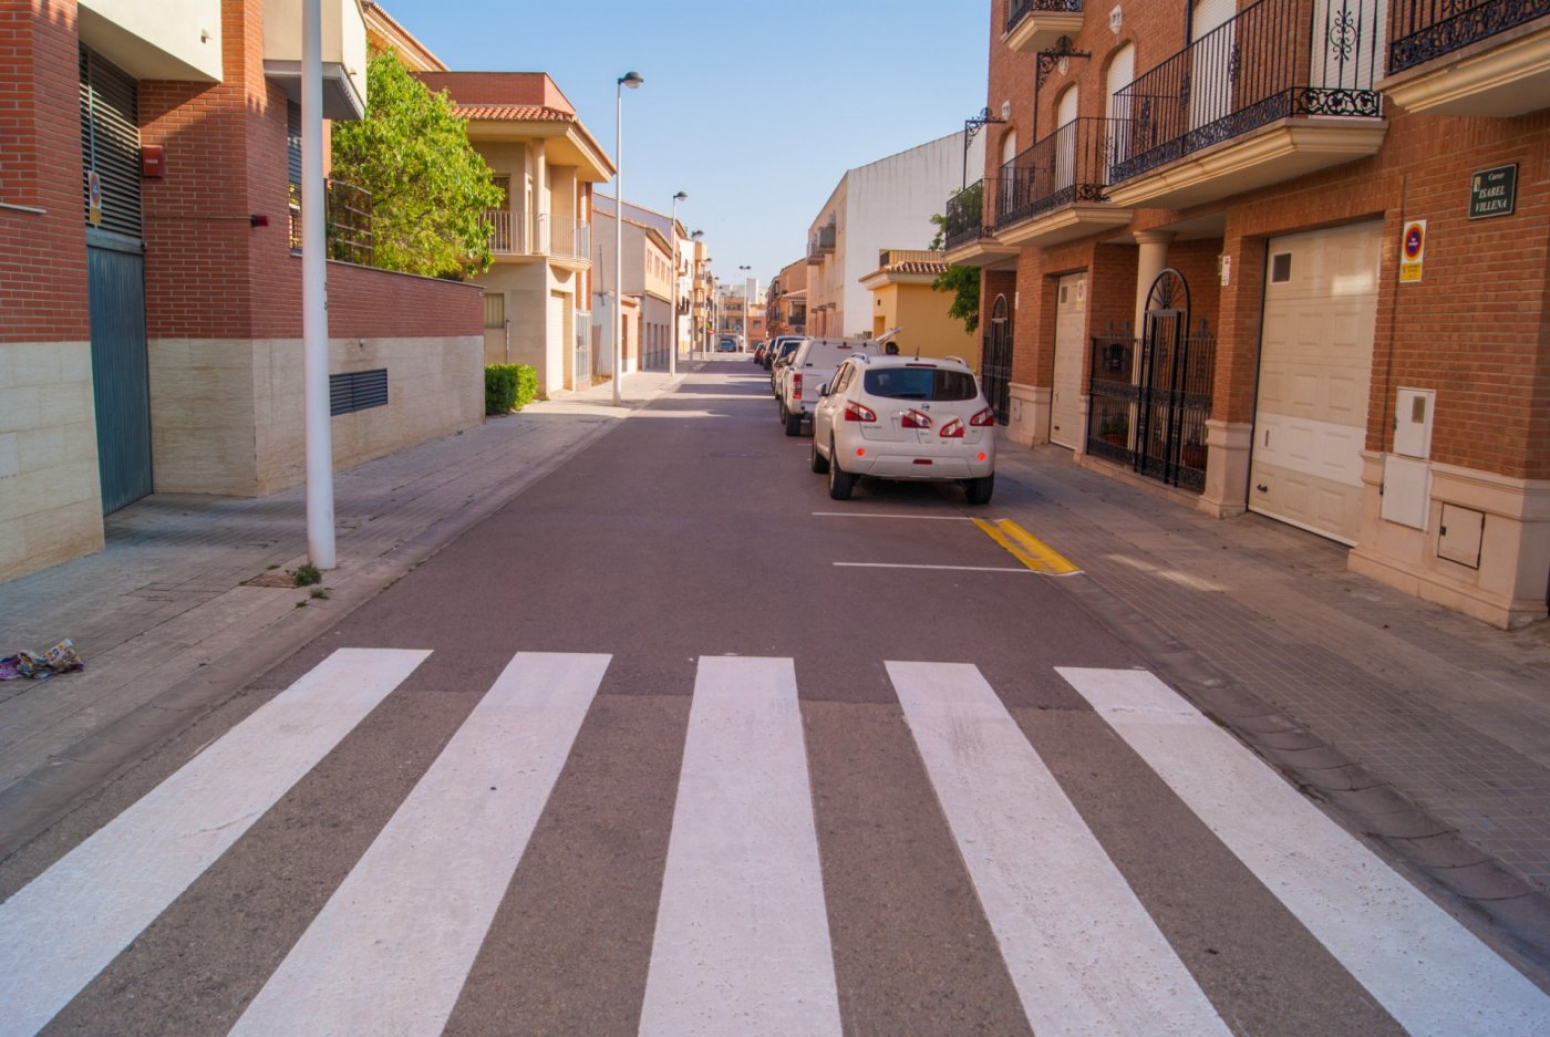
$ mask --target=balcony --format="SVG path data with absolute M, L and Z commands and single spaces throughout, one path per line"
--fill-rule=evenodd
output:
M 1550 107 L 1550 0 L 1390 0 L 1389 26 L 1392 39 L 1387 54 L 1387 76 L 1378 84 L 1386 98 L 1410 112 L 1470 116 L 1511 117 Z
M 831 254 L 836 250 L 837 228 L 835 223 L 830 223 L 816 229 L 810 237 L 807 254 L 807 263 L 816 265 L 821 263 L 825 255 Z
M 1084 0 L 1010 0 L 1003 41 L 1012 49 L 1022 53 L 1038 53 L 1052 48 L 1062 36 L 1074 36 L 1082 29 L 1084 16 Z
M 1116 206 L 1184 208 L 1293 179 L 1375 154 L 1386 132 L 1381 96 L 1373 88 L 1376 68 L 1381 58 L 1378 0 L 1261 0 L 1137 79 L 1114 95 L 1108 196 Z
M 984 210 L 984 199 L 988 190 L 994 197 L 999 181 L 993 179 L 980 181 L 954 194 L 946 204 L 943 227 L 943 241 L 947 260 L 950 265 L 983 267 L 1017 256 L 1018 249 L 1003 245 L 987 223 Z
M 484 221 L 490 226 L 490 250 L 496 259 L 547 259 L 565 266 L 576 268 L 590 265 L 591 229 L 587 221 L 554 218 L 548 214 L 540 214 L 536 221 L 530 221 L 524 212 L 501 209 L 488 209 L 483 212 Z
M 360 119 L 365 116 L 367 45 L 364 18 L 357 0 L 323 0 L 321 8 L 321 52 L 323 87 L 323 115 L 330 120 Z M 291 101 L 301 103 L 303 0 L 267 0 L 263 5 L 263 56 L 265 77 L 283 88 Z
M 1110 173 L 1107 119 L 1078 118 L 1057 129 L 1001 168 L 995 227 L 998 240 L 1005 246 L 1047 246 L 1129 224 L 1133 210 L 1108 204 L 1105 192 Z

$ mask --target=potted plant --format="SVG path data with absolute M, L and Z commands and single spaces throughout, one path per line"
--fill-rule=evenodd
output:
M 1122 447 L 1127 445 L 1128 427 L 1128 416 L 1123 413 L 1111 413 L 1102 420 L 1099 427 L 1099 435 L 1109 444 Z

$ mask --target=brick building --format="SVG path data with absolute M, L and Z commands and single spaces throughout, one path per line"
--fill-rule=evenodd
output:
M 301 259 L 290 230 L 299 209 L 300 0 L 184 0 L 164 7 L 135 0 L 35 0 L 0 6 L 0 302 L 0 581 L 100 548 L 104 514 L 154 491 L 260 496 L 303 480 Z M 335 465 L 350 465 L 482 420 L 480 291 L 474 286 L 396 274 L 341 260 L 328 265 Z M 324 110 L 328 119 L 359 118 L 364 109 L 365 29 L 359 0 L 324 0 Z M 330 186 L 330 212 L 338 248 L 369 250 L 369 209 Z
M 1546 319 L 1550 229 L 1550 7 L 1485 0 L 1442 6 L 1410 0 L 1281 0 L 1124 3 L 1086 12 L 1080 0 L 991 0 L 988 102 L 981 133 L 987 177 L 947 202 L 949 260 L 981 266 L 986 379 L 1014 441 L 1065 445 L 1076 459 L 1220 517 L 1252 510 L 1350 545 L 1350 568 L 1505 628 L 1545 617 L 1550 584 L 1550 336 Z

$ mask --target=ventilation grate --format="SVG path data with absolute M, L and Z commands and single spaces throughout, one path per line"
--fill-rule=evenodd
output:
M 386 368 L 330 375 L 330 389 L 331 417 L 387 405 L 389 401 L 388 386 L 388 373 Z

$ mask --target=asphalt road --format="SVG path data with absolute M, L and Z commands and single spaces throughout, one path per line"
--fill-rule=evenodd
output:
M 998 511 L 968 506 L 957 488 L 862 483 L 850 502 L 833 503 L 808 465 L 808 439 L 783 435 L 762 369 L 734 361 L 711 364 L 483 522 L 141 767 L 9 866 L 37 874 L 0 912 L 0 1035 L 277 1033 L 574 1035 L 1361 1034 L 1550 1033 L 1550 999 L 1316 810 L 1287 783 L 1151 676 L 1145 660 L 1080 608 L 1060 580 L 1029 571 L 970 521 Z

